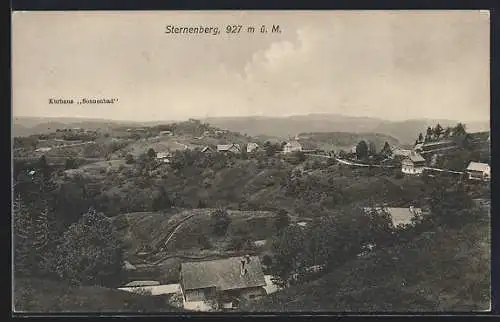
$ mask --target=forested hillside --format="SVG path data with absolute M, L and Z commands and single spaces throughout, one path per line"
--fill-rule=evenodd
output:
M 318 311 L 343 312 L 456 312 L 486 311 L 490 309 L 491 245 L 490 217 L 487 211 L 475 214 L 467 212 L 458 217 L 459 210 L 447 209 L 440 213 L 441 218 L 438 225 L 421 224 L 414 229 L 400 232 L 399 242 L 392 246 L 349 261 L 319 279 L 290 287 L 258 302 L 248 305 L 243 310 L 262 312 Z

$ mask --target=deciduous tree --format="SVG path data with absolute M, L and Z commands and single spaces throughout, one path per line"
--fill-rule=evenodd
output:
M 61 242 L 56 249 L 54 260 L 54 270 L 60 278 L 78 284 L 111 285 L 121 277 L 123 262 L 123 245 L 117 236 L 110 220 L 101 213 L 97 213 L 93 208 L 86 213 L 65 232 Z
M 273 239 L 272 244 L 274 254 L 274 259 L 269 271 L 273 276 L 273 283 L 281 287 L 284 287 L 288 285 L 294 273 L 297 271 L 300 258 L 298 257 L 302 251 L 304 237 L 301 228 L 297 226 L 290 226 L 285 229 Z
M 147 152 L 147 154 L 148 158 L 153 159 L 156 157 L 156 153 L 154 149 L 152 148 L 150 148 Z

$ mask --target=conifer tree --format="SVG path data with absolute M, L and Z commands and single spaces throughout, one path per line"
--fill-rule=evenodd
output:
M 12 211 L 14 227 L 13 241 L 14 255 L 14 271 L 23 274 L 27 274 L 29 270 L 32 247 L 30 247 L 30 239 L 32 228 L 32 222 L 27 209 L 18 195 L 13 203 L 13 213 Z

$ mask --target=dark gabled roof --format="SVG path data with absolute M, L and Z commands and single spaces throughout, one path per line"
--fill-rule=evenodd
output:
M 260 261 L 257 256 L 252 256 L 247 264 L 245 259 L 245 267 L 247 271 L 246 275 L 241 276 L 241 263 L 242 257 L 235 257 L 217 260 L 185 263 L 181 263 L 181 282 L 183 289 L 187 290 L 214 287 L 219 291 L 255 287 L 265 286 L 266 284 Z

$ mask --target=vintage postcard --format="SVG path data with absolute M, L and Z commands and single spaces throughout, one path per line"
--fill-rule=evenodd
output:
M 22 11 L 12 13 L 13 288 L 13 312 L 22 313 L 103 312 L 125 314 L 152 312 L 270 312 L 275 313 L 402 312 L 485 312 L 490 310 L 490 19 L 488 11 L 331 11 Z

